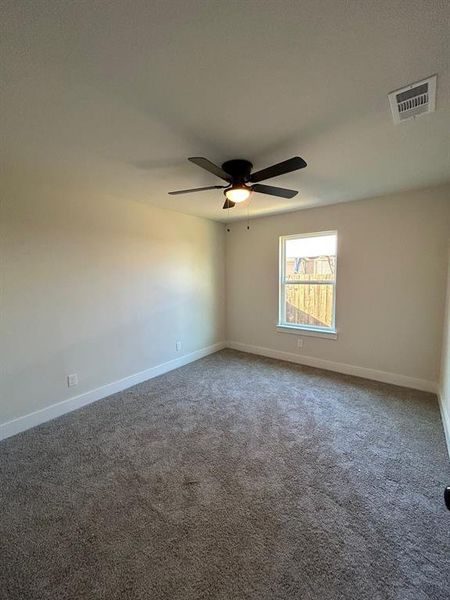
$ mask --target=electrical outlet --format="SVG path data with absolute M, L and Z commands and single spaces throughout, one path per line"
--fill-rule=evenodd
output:
M 74 373 L 76 374 L 71 374 L 67 376 L 67 383 L 68 387 L 70 387 L 78 385 L 78 374 Z
M 176 341 L 176 351 L 179 352 L 181 351 L 182 345 L 181 341 Z
M 297 339 L 297 348 L 300 350 L 304 349 L 303 348 L 303 338 L 299 337 Z

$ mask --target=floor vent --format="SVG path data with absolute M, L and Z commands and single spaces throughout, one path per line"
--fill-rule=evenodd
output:
M 435 108 L 436 88 L 436 82 L 437 76 L 434 75 L 429 78 L 415 83 L 395 91 L 391 92 L 388 96 L 394 123 L 399 123 L 406 120 L 413 119 L 423 114 L 434 112 Z

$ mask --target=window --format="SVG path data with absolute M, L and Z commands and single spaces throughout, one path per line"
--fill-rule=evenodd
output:
M 337 252 L 337 231 L 287 236 L 280 237 L 280 285 L 279 326 L 307 331 L 323 333 L 335 333 L 336 266 Z

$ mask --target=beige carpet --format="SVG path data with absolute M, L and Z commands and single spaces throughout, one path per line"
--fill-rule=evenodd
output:
M 125 599 L 172 600 L 214 599 L 221 600 L 405 600 L 448 599 L 450 586 L 450 514 L 443 505 L 443 489 L 450 481 L 450 472 L 436 398 L 432 395 L 226 350 L 0 443 L 0 597 L 5 600 Z

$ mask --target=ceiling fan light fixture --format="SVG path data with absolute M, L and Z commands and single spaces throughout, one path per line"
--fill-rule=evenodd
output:
M 224 194 L 227 199 L 234 203 L 238 203 L 247 200 L 250 196 L 252 189 L 246 185 L 242 185 L 238 184 L 239 185 L 234 185 L 224 191 Z

